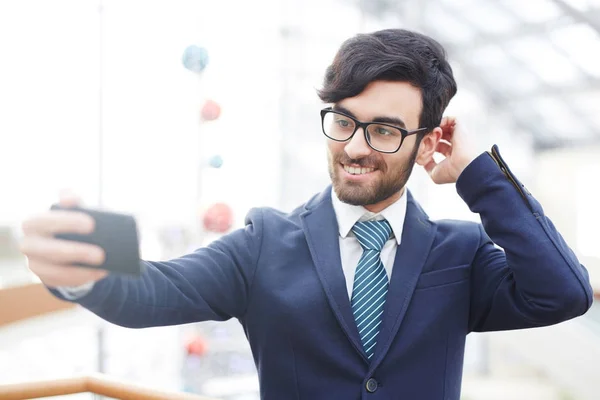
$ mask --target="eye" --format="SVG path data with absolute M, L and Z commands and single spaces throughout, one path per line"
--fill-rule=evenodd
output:
M 338 119 L 335 121 L 340 127 L 345 128 L 346 128 L 350 126 L 350 121 L 343 119 Z
M 378 125 L 369 125 L 368 131 L 372 136 L 376 136 L 380 138 L 387 138 L 391 139 L 403 136 L 402 135 L 401 131 L 397 128 L 385 125 Z
M 375 133 L 379 135 L 386 136 L 392 135 L 393 133 L 391 130 L 384 126 L 377 126 L 375 130 Z

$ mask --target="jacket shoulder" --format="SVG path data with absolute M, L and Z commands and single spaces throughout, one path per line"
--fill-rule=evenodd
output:
M 321 192 L 320 194 L 316 194 L 306 202 L 298 206 L 294 209 L 290 211 L 284 211 L 271 207 L 257 207 L 250 209 L 246 216 L 246 224 L 249 224 L 258 218 L 263 220 L 266 224 L 277 223 L 292 223 L 297 225 L 300 224 L 300 219 L 302 214 L 307 211 L 307 209 L 322 201 L 326 200 Z
M 449 240 L 467 242 L 475 241 L 479 242 L 481 240 L 483 228 L 481 224 L 477 222 L 464 220 L 444 219 L 440 220 L 430 221 L 437 226 L 437 230 L 438 240 Z

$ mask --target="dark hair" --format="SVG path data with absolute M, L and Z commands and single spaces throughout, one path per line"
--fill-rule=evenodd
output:
M 369 83 L 379 80 L 408 82 L 422 90 L 422 111 L 418 127 L 426 127 L 432 130 L 440 124 L 445 109 L 457 90 L 451 67 L 448 62 L 444 48 L 434 39 L 419 33 L 401 29 L 388 29 L 366 34 L 360 34 L 345 41 L 338 51 L 332 63 L 326 70 L 323 88 L 317 92 L 322 101 L 326 103 L 335 103 L 349 97 L 353 97 L 361 93 Z M 419 134 L 419 141 L 426 133 Z

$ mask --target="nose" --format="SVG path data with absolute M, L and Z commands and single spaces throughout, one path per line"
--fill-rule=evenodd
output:
M 363 128 L 359 128 L 354 135 L 346 145 L 344 149 L 346 153 L 350 158 L 354 159 L 358 159 L 363 158 L 369 155 L 372 151 L 371 147 L 367 143 Z

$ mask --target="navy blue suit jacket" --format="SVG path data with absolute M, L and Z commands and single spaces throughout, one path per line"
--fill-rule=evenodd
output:
M 592 292 L 586 271 L 530 193 L 516 179 L 495 149 L 481 155 L 464 170 L 457 183 L 457 191 L 473 212 L 480 214 L 483 224 L 446 220 L 432 222 L 410 194 L 402 241 L 397 251 L 376 352 L 371 361 L 365 356 L 353 317 L 341 266 L 337 224 L 329 188 L 289 214 L 270 209 L 253 209 L 247 217 L 245 228 L 233 232 L 191 254 L 167 262 L 149 262 L 141 280 L 112 275 L 97 283 L 91 292 L 77 301 L 100 317 L 119 325 L 136 328 L 238 318 L 249 340 L 258 371 L 262 398 L 272 400 L 366 399 L 459 400 L 465 341 L 467 333 L 546 326 L 584 314 L 592 304 Z

